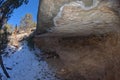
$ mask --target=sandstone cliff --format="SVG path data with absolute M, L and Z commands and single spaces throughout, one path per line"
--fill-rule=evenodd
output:
M 58 54 L 66 69 L 65 73 L 61 73 L 61 75 L 64 79 L 71 80 L 119 80 L 120 78 L 120 49 L 119 51 L 120 45 L 120 1 L 118 0 L 59 0 L 61 1 L 55 0 L 41 0 L 41 2 L 39 8 L 38 17 L 37 34 L 35 40 L 36 45 L 41 49 L 44 51 L 53 52 L 57 53 Z

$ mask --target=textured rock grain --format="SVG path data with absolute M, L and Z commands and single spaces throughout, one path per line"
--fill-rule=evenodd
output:
M 120 78 L 120 26 L 120 13 L 119 15 L 120 9 L 120 1 L 118 0 L 67 0 L 42 0 L 41 5 L 39 10 L 38 19 L 37 33 L 41 33 L 46 32 L 46 33 L 40 35 L 36 35 L 35 37 L 35 41 L 37 46 L 44 51 L 55 52 L 58 54 L 66 69 L 61 71 L 59 75 L 61 75 L 64 79 L 71 80 L 119 80 Z M 60 66 L 58 67 L 62 67 L 64 66 Z

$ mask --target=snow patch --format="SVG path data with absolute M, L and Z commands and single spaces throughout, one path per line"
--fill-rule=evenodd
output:
M 6 51 L 8 51 L 9 56 L 3 56 L 4 66 L 5 64 L 6 68 L 8 68 L 7 70 L 11 78 L 7 79 L 0 68 L 0 72 L 2 75 L 2 80 L 58 80 L 55 76 L 54 69 L 52 69 L 48 66 L 47 62 L 43 60 L 39 61 L 35 55 L 36 52 L 40 50 L 30 51 L 29 49 L 26 42 L 25 42 L 23 43 L 22 43 L 20 47 L 12 54 L 11 55 L 11 51 L 15 49 L 13 46 L 8 46 L 6 49 Z

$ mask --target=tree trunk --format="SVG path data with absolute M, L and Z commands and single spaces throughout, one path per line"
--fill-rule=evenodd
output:
M 0 54 L 0 64 L 4 73 L 8 79 L 9 78 L 11 77 L 9 75 L 5 68 L 4 64 L 3 63 L 2 56 Z

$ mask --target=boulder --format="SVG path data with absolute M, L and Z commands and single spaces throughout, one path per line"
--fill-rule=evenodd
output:
M 42 33 L 46 32 L 46 28 L 47 29 L 54 26 L 53 19 L 57 14 L 59 11 L 60 7 L 66 3 L 69 3 L 71 1 L 76 1 L 74 0 L 59 0 L 61 1 L 53 0 L 40 0 L 39 4 L 38 15 L 38 19 L 37 23 L 38 21 L 37 26 L 37 33 Z
M 99 5 L 101 5 L 103 7 L 104 6 L 110 7 L 111 9 L 114 9 L 115 11 L 117 11 L 119 7 L 119 3 L 120 3 L 120 1 L 119 0 L 60 0 L 60 1 L 57 1 L 57 0 L 50 0 L 50 1 L 49 0 L 40 0 L 40 3 L 39 3 L 39 9 L 38 9 L 38 20 L 37 21 L 38 23 L 37 23 L 37 32 L 39 34 L 39 33 L 44 33 L 44 32 L 47 32 L 48 29 L 55 26 L 56 23 L 55 22 L 56 22 L 54 18 L 56 18 L 57 17 L 57 14 L 59 16 L 60 12 L 63 12 L 64 10 L 63 10 L 63 6 L 64 8 L 67 8 L 67 5 L 74 5 L 74 8 L 75 10 L 72 9 L 71 11 L 80 11 L 83 10 L 84 12 L 83 13 L 84 14 L 85 11 L 84 11 L 84 8 L 85 10 L 87 9 L 88 10 L 90 9 L 90 10 L 93 10 L 91 8 L 93 8 L 93 7 L 98 7 L 98 6 L 100 7 Z M 68 16 L 69 16 L 69 20 L 71 18 L 72 15 L 75 15 L 75 12 L 71 12 L 74 13 L 74 14 L 71 14 L 71 17 L 70 14 L 68 13 L 69 14 Z M 80 9 L 75 9 L 75 6 L 77 7 L 78 6 L 80 8 L 81 7 L 81 10 Z M 80 15 L 80 14 L 78 14 L 78 12 L 77 12 L 75 17 L 77 17 L 77 15 Z M 66 12 L 70 12 L 70 11 L 66 11 Z M 88 13 L 89 14 L 89 12 Z M 66 17 L 67 18 L 67 16 Z M 102 4 L 102 5 L 101 5 Z M 72 7 L 71 7 L 72 8 Z M 69 9 L 70 10 L 70 9 Z M 84 16 L 85 16 L 85 15 Z M 85 20 L 85 19 L 84 20 Z M 58 21 L 57 22 L 58 22 Z
M 49 52 L 53 52 L 58 54 L 61 61 L 63 62 L 64 66 L 65 69 L 60 70 L 58 75 L 62 76 L 64 78 L 62 79 L 71 80 L 119 80 L 120 78 L 120 26 L 120 13 L 119 15 L 120 7 L 119 5 L 120 1 L 118 0 L 59 0 L 61 1 L 51 0 L 50 2 L 47 0 L 42 0 L 39 10 L 38 16 L 38 20 L 37 33 L 41 33 L 35 36 L 35 43 L 41 50 Z M 61 66 L 58 67 L 63 67 L 63 65 Z

